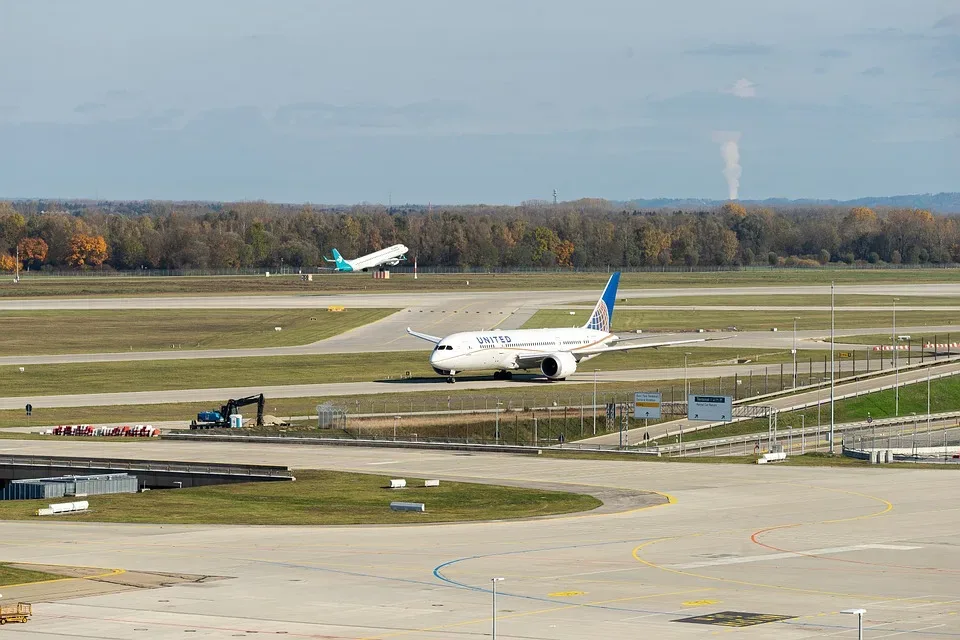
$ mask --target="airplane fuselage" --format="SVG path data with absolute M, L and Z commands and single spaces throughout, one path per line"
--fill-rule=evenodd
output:
M 406 254 L 409 250 L 404 244 L 399 244 L 350 260 L 343 260 L 337 263 L 337 271 L 359 271 L 386 266 L 394 266 L 406 259 Z
M 506 371 L 533 369 L 539 368 L 543 357 L 552 355 L 567 354 L 558 359 L 565 361 L 581 361 L 594 356 L 578 355 L 578 350 L 593 348 L 602 343 L 616 339 L 613 334 L 598 330 L 582 328 L 552 328 L 548 329 L 520 329 L 516 330 L 463 332 L 452 334 L 442 339 L 435 347 L 430 357 L 430 365 L 440 375 L 453 375 L 460 372 L 493 370 Z

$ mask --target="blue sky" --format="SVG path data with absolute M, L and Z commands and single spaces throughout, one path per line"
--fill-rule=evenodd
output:
M 296 202 L 514 203 L 559 192 L 560 198 L 726 197 L 739 155 L 739 198 L 792 197 L 840 198 L 960 190 L 960 10 L 955 0 L 864 0 L 785 2 L 754 0 L 659 2 L 632 0 L 581 1 L 319 0 L 248 1 L 33 0 L 0 2 L 0 196 L 256 200 Z

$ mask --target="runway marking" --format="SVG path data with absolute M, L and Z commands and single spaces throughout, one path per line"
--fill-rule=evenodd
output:
M 658 543 L 692 537 L 704 536 L 703 532 L 678 536 L 663 537 L 645 542 L 635 547 L 632 552 L 634 559 L 648 567 L 702 580 L 707 580 L 745 586 L 773 589 L 790 592 L 864 599 L 886 599 L 882 596 L 833 592 L 816 589 L 793 587 L 747 581 L 695 573 L 652 562 L 641 557 L 641 552 L 648 547 Z M 885 507 L 877 512 L 844 518 L 812 522 L 807 524 L 824 524 L 854 521 L 876 517 L 890 512 L 893 508 L 893 504 L 885 499 L 853 491 L 827 488 L 810 485 L 796 485 L 810 488 L 819 489 L 863 497 L 883 503 Z M 923 601 L 918 598 L 908 598 L 885 598 L 890 601 L 907 602 Z M 788 524 L 763 530 L 767 531 L 780 528 L 797 527 L 802 524 Z
M 397 460 L 388 460 L 386 461 L 381 461 L 365 463 L 368 464 L 366 465 L 373 466 L 381 465 L 396 464 L 400 462 Z
M 668 565 L 670 567 L 680 569 L 687 569 L 714 566 L 718 566 L 795 558 L 799 556 L 815 556 L 844 553 L 854 551 L 871 549 L 894 550 L 915 550 L 923 547 L 912 546 L 877 544 L 863 544 L 850 546 L 815 549 L 803 552 L 788 551 L 773 554 L 727 558 L 723 558 L 707 561 Z
M 883 511 L 850 518 L 827 520 L 806 524 L 828 524 L 852 521 L 870 518 L 886 514 L 893 509 L 893 504 L 884 499 L 853 491 L 823 487 L 817 487 L 812 485 L 796 484 L 798 486 L 818 489 L 863 497 L 882 502 L 886 505 Z M 867 561 L 843 558 L 821 558 L 828 561 L 871 566 L 882 566 L 886 569 L 903 569 L 919 571 L 930 571 L 940 573 L 960 573 L 960 570 L 948 569 L 937 567 L 921 567 L 884 563 L 883 564 Z M 820 557 L 815 551 L 807 552 L 791 551 L 760 541 L 759 537 L 769 532 L 778 530 L 803 526 L 803 523 L 780 525 L 759 530 L 751 534 L 751 541 L 758 545 L 771 550 L 802 556 L 816 558 Z
M 559 592 L 547 593 L 548 597 L 556 598 L 571 597 L 585 595 L 587 594 L 587 592 L 579 591 L 561 591 Z
M 697 600 L 682 602 L 682 606 L 689 607 L 695 607 L 712 605 L 721 603 L 719 600 L 711 600 L 708 599 L 704 600 Z

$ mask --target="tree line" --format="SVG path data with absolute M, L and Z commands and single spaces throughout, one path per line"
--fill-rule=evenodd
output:
M 626 208 L 601 199 L 552 204 L 539 201 L 513 206 L 388 207 L 364 204 L 348 207 L 291 206 L 265 203 L 63 202 L 28 201 L 0 202 L 0 270 L 13 270 L 18 249 L 22 269 L 231 269 L 285 266 L 307 269 L 322 266 L 334 246 L 348 259 L 398 243 L 406 244 L 420 265 L 461 268 L 575 268 L 769 265 L 814 266 L 832 263 L 912 264 L 960 262 L 960 219 L 917 209 L 874 210 L 864 207 L 745 207 L 735 201 L 703 211 L 648 211 Z

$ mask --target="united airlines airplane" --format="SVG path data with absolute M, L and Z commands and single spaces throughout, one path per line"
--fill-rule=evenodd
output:
M 398 244 L 351 260 L 344 259 L 335 247 L 332 251 L 335 259 L 323 258 L 327 262 L 336 264 L 335 271 L 365 271 L 372 268 L 378 268 L 382 266 L 394 266 L 405 260 L 408 249 L 404 244 Z
M 436 344 L 430 358 L 430 365 L 439 375 L 447 376 L 447 382 L 454 383 L 456 374 L 469 371 L 495 370 L 494 379 L 511 379 L 513 371 L 537 369 L 549 380 L 562 380 L 575 373 L 578 364 L 603 353 L 706 341 L 698 339 L 632 344 L 610 332 L 614 306 L 620 275 L 617 271 L 610 278 L 588 321 L 583 327 L 478 331 L 455 333 L 442 338 L 420 333 L 407 328 L 408 334 Z

